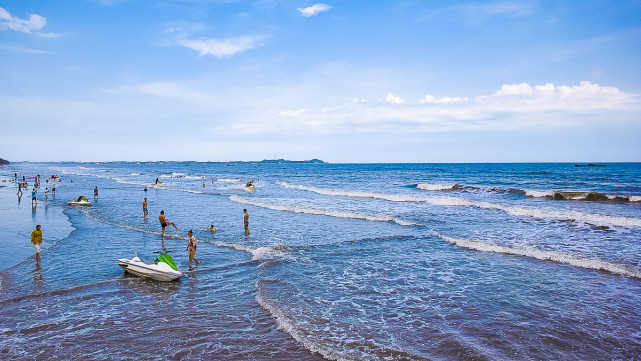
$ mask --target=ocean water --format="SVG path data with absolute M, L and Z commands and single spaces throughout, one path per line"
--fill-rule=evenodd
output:
M 441 360 L 639 360 L 641 353 L 641 163 L 625 163 L 591 167 L 568 164 L 297 164 L 168 162 L 146 163 L 14 163 L 0 171 L 0 270 L 0 359 L 154 359 Z M 165 247 L 187 275 L 178 282 L 163 283 L 124 274 L 116 259 L 152 255 Z M 37 206 L 32 208 L 28 191 L 18 204 L 14 175 L 30 177 L 43 174 Z M 41 223 L 45 241 L 40 265 L 35 262 L 28 234 Z M 198 242 L 198 266 L 187 266 L 187 231 L 192 228 Z M 96 185 L 100 196 L 90 207 L 71 207 L 65 203 L 83 194 L 91 199 Z M 45 177 L 58 173 L 57 194 L 44 202 Z M 158 217 L 160 210 L 181 229 L 166 228 L 167 238 L 162 242 Z M 250 235 L 243 234 L 243 207 L 250 213 Z M 242 188 L 249 177 L 256 180 L 254 193 Z M 142 198 L 148 197 L 149 217 L 143 217 Z M 213 235 L 207 231 L 211 223 L 218 230 Z

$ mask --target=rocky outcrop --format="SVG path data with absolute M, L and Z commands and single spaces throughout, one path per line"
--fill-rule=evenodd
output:
M 8 165 L 10 162 L 4 159 L 0 158 L 0 165 Z

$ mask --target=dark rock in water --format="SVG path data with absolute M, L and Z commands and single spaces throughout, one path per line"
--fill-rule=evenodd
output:
M 604 194 L 595 192 L 591 192 L 587 194 L 585 198 L 586 201 L 607 201 L 610 199 Z
M 555 192 L 552 198 L 555 200 L 564 200 L 566 199 L 564 195 L 560 192 Z
M 0 158 L 0 165 L 6 165 L 10 164 L 10 162 L 4 159 Z

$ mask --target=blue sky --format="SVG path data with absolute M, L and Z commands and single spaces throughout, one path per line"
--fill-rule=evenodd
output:
M 31 1 L 0 1 L 0 157 L 14 161 L 198 160 L 209 161 L 318 158 L 332 162 L 444 162 L 641 161 L 641 1 L 347 1 L 291 1 L 177 0 Z

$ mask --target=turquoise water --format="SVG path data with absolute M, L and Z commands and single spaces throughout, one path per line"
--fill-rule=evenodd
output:
M 607 164 L 602 167 L 577 167 L 572 164 L 298 164 L 170 162 L 166 163 L 112 163 L 16 163 L 0 171 L 0 208 L 1 292 L 0 299 L 0 354 L 9 357 L 136 359 L 154 349 L 160 359 L 482 359 L 636 359 L 641 350 L 641 164 Z M 165 247 L 188 276 L 177 282 L 161 283 L 129 276 L 117 265 L 117 258 L 131 258 L 136 253 L 149 256 Z M 18 205 L 13 174 L 29 177 L 43 174 L 38 206 L 33 209 L 28 191 Z M 28 237 L 35 224 L 42 224 L 45 242 L 41 263 L 36 265 Z M 199 266 L 187 267 L 187 231 L 192 229 L 198 241 Z M 57 195 L 44 202 L 45 177 L 58 173 Z M 91 199 L 96 185 L 100 194 L 90 207 L 72 207 L 65 204 L 82 194 Z M 157 217 L 161 209 L 181 230 L 168 227 L 163 242 Z M 243 207 L 250 213 L 250 236 L 243 234 Z M 257 180 L 254 193 L 243 187 L 248 177 Z M 148 197 L 149 217 L 142 217 L 142 199 Z M 207 230 L 212 223 L 218 231 L 212 235 Z

